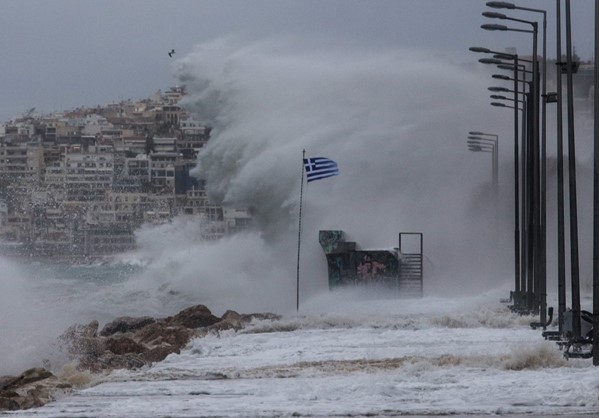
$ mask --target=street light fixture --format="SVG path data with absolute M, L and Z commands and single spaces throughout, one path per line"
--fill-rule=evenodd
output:
M 536 311 L 543 305 L 545 295 L 541 288 L 541 295 L 532 292 L 532 288 L 544 281 L 545 274 L 543 258 L 544 253 L 543 244 L 544 234 L 541 227 L 542 219 L 541 210 L 543 206 L 540 197 L 541 182 L 539 168 L 541 164 L 539 152 L 539 80 L 537 46 L 537 22 L 505 17 L 508 20 L 530 24 L 533 30 L 520 29 L 508 27 L 504 25 L 488 24 L 481 25 L 482 29 L 494 31 L 510 31 L 530 33 L 533 35 L 532 89 L 531 124 L 532 139 L 529 168 L 531 176 L 527 176 L 527 182 L 531 182 L 528 190 L 530 194 L 530 204 L 528 208 L 528 231 L 531 231 L 533 239 L 528 240 L 527 263 L 528 287 L 529 295 L 528 299 L 529 307 Z M 492 14 L 488 17 L 504 19 L 503 15 Z M 541 322 L 545 320 L 544 314 L 545 310 L 541 307 Z M 507 69 L 513 70 L 515 66 L 507 66 Z
M 504 59 L 508 59 L 512 60 L 517 56 L 514 54 L 509 54 L 505 52 L 494 51 L 484 47 L 470 47 L 469 50 L 473 52 L 480 53 L 490 53 L 504 56 L 503 60 Z
M 493 31 L 507 31 L 508 29 L 509 28 L 505 25 L 493 24 L 485 24 L 481 25 L 482 30 L 483 29 Z
M 473 52 L 482 53 L 493 53 L 493 51 L 487 48 L 481 47 L 470 47 L 469 50 Z
M 581 327 L 580 280 L 578 242 L 577 190 L 576 171 L 575 140 L 574 109 L 572 59 L 571 22 L 570 0 L 566 2 L 566 29 L 567 83 L 567 105 L 566 103 L 568 126 L 568 150 L 569 192 L 570 226 L 570 249 L 571 255 L 570 259 L 571 275 L 570 279 L 571 283 L 572 315 L 572 327 L 574 338 L 581 338 Z M 594 358 L 598 353 L 593 353 Z M 596 311 L 593 316 L 597 315 Z M 596 334 L 597 330 L 593 332 Z
M 478 152 L 484 152 L 493 153 L 493 149 L 489 147 L 485 147 L 477 145 L 468 145 L 468 150 Z
M 516 9 L 516 6 L 512 3 L 497 1 L 490 1 L 485 4 L 489 7 L 496 8 L 515 9 Z
M 508 76 L 504 75 L 496 74 L 494 74 L 490 77 L 497 79 L 506 80 L 504 81 L 509 81 L 514 80 L 514 79 Z
M 497 100 L 504 100 L 515 101 L 517 100 L 510 98 L 505 97 L 507 96 L 499 95 L 490 95 L 490 98 Z
M 512 28 L 505 25 L 495 24 L 484 24 L 480 26 L 482 27 L 480 28 L 491 31 L 510 31 L 521 32 L 532 33 L 535 31 L 531 30 L 521 29 L 516 28 Z M 536 25 L 536 22 L 532 22 L 530 23 L 535 23 Z
M 471 151 L 477 151 L 492 152 L 492 173 L 493 185 L 496 194 L 498 186 L 498 135 L 494 134 L 490 134 L 478 131 L 470 131 L 467 139 L 467 143 Z
M 495 53 L 494 57 L 500 59 L 513 60 L 518 57 L 518 60 L 523 62 L 532 63 L 532 60 L 523 58 L 516 54 L 500 53 L 502 52 L 498 53 Z
M 472 143 L 483 144 L 491 146 L 496 147 L 496 142 L 498 141 L 489 138 L 485 138 L 476 136 L 468 136 L 468 143 Z
M 509 60 L 513 60 L 517 57 L 519 61 L 525 62 L 532 63 L 532 60 L 528 60 L 520 57 L 519 56 L 514 54 L 500 53 L 496 53 L 493 57 L 498 59 Z
M 491 18 L 503 19 L 504 20 L 509 18 L 505 15 L 500 13 L 492 12 L 483 12 L 482 15 L 486 17 Z
M 515 91 L 517 94 L 517 91 L 506 88 L 505 87 L 491 86 L 492 87 L 488 87 L 488 90 L 492 92 L 510 92 L 514 93 Z
M 469 131 L 469 135 L 478 136 L 489 136 L 495 138 L 495 140 L 498 140 L 498 135 L 494 134 L 491 134 L 478 131 Z
M 510 106 L 504 103 L 498 102 L 492 102 L 490 103 L 492 106 L 499 107 L 503 107 L 513 109 L 522 110 L 522 108 L 515 106 Z
M 478 60 L 480 63 L 487 64 L 493 64 L 500 65 L 505 64 L 505 62 L 495 58 L 482 58 Z
M 514 267 L 515 273 L 514 277 L 515 285 L 513 294 L 514 306 L 515 309 L 521 309 L 524 301 L 522 289 L 525 290 L 525 271 L 521 262 L 524 258 L 523 245 L 521 247 L 520 216 L 520 180 L 518 164 L 519 163 L 518 126 L 518 111 L 521 110 L 517 105 L 520 100 L 518 98 L 518 71 L 524 71 L 524 65 L 519 65 L 519 58 L 517 54 L 508 54 L 490 50 L 486 48 L 478 47 L 473 47 L 469 50 L 477 52 L 495 53 L 494 58 L 490 59 L 481 59 L 478 61 L 487 64 L 495 64 L 500 68 L 506 64 L 501 59 L 513 60 L 513 64 L 507 67 L 514 73 L 513 78 L 505 77 L 509 80 L 514 80 L 514 106 L 507 106 L 506 104 L 498 102 L 491 102 L 492 106 L 510 108 L 514 110 Z M 493 91 L 504 92 L 503 88 L 488 89 Z M 524 157 L 522 160 L 522 169 L 524 173 Z M 524 151 L 524 132 L 522 138 Z M 522 234 L 522 242 L 526 238 Z M 521 214 L 525 214 L 524 209 Z
M 476 148 L 478 149 L 487 151 L 492 153 L 493 154 L 495 154 L 495 152 L 494 148 L 490 145 L 485 145 L 477 143 L 468 143 L 468 146 L 472 148 Z M 493 166 L 493 171 L 494 169 L 494 164 Z M 494 159 L 494 155 L 493 156 Z
M 470 139 L 467 141 L 468 145 L 472 145 L 488 147 L 491 149 L 496 150 L 496 146 L 494 142 L 488 142 L 481 140 L 472 140 Z
M 513 64 L 509 64 L 502 63 L 502 64 L 497 66 L 498 68 L 512 71 L 516 70 L 525 73 L 531 74 L 534 72 L 530 70 L 526 70 L 523 65 L 519 65 L 517 66 Z
M 539 270 L 540 282 L 540 323 L 544 324 L 546 320 L 546 219 L 546 109 L 546 105 L 549 101 L 546 99 L 541 102 L 541 139 L 540 143 L 541 147 L 540 164 L 540 192 L 539 203 L 540 207 L 539 244 L 539 263 L 537 266 Z M 546 10 L 524 7 L 509 2 L 495 1 L 490 1 L 485 4 L 489 7 L 497 9 L 520 10 L 531 12 L 540 13 L 543 15 L 543 24 L 542 71 L 542 86 L 541 97 L 547 98 L 546 84 L 547 80 L 546 73 L 546 52 L 547 14 Z M 500 13 L 486 12 L 482 15 L 493 18 L 515 20 L 505 17 Z M 535 96 L 535 113 L 538 118 L 538 101 L 539 99 L 538 84 L 537 80 L 537 90 Z M 537 63 L 537 68 L 532 68 L 538 78 L 538 59 L 535 46 L 533 60 Z M 536 43 L 536 32 L 537 28 L 536 23 L 533 26 L 535 33 L 535 45 Z M 569 0 L 566 7 L 569 8 Z M 569 24 L 567 18 L 565 23 Z M 558 15 L 558 23 L 560 19 Z
M 490 77 L 497 79 L 505 81 L 514 81 L 520 83 L 528 84 L 529 82 L 525 81 L 527 80 L 522 80 L 514 78 L 501 74 L 494 74 Z M 554 95 L 557 93 L 549 93 L 547 94 L 548 98 L 550 95 Z M 517 92 L 520 93 L 521 95 L 521 92 Z

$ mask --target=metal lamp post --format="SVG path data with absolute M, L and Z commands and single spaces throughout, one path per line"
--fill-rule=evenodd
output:
M 468 147 L 471 151 L 492 152 L 492 182 L 495 194 L 497 192 L 498 184 L 498 135 L 492 135 L 495 139 L 487 138 L 480 136 L 474 135 L 472 131 L 468 137 L 467 142 Z M 490 134 L 479 133 L 486 136 Z
M 504 25 L 490 24 L 481 25 L 482 29 L 493 31 L 511 31 L 529 33 L 533 34 L 533 64 L 532 101 L 530 108 L 531 112 L 531 131 L 532 145 L 529 153 L 527 153 L 530 158 L 530 163 L 528 169 L 530 173 L 529 180 L 531 186 L 530 191 L 528 214 L 529 224 L 528 229 L 532 234 L 528 242 L 528 270 L 529 280 L 532 279 L 532 287 L 538 290 L 541 280 L 541 250 L 539 247 L 541 241 L 540 220 L 540 196 L 539 167 L 540 163 L 539 142 L 539 120 L 538 116 L 539 90 L 539 80 L 537 46 L 537 24 L 536 22 L 510 18 L 505 19 L 529 24 L 532 26 L 532 30 L 521 29 L 508 27 Z M 539 300 L 538 292 L 534 292 L 531 296 L 535 298 L 534 302 L 529 300 L 529 307 L 536 312 L 539 310 L 540 306 L 544 304 L 543 300 Z M 542 315 L 541 322 L 546 318 Z
M 595 92 L 594 99 L 594 158 L 593 215 L 593 323 L 594 327 L 593 332 L 593 366 L 599 366 L 599 215 L 598 211 L 599 207 L 599 157 L 598 153 L 599 149 L 599 95 Z M 597 59 L 599 56 L 599 0 L 595 0 L 595 43 L 594 47 L 595 59 L 594 72 L 595 70 L 594 83 L 596 87 L 599 83 L 599 65 Z
M 509 2 L 493 1 L 485 3 L 489 7 L 499 9 L 519 10 L 543 14 L 542 64 L 542 86 L 541 97 L 543 97 L 541 104 L 540 167 L 540 178 L 539 185 L 540 189 L 539 204 L 540 213 L 539 226 L 539 258 L 537 266 L 539 268 L 540 316 L 540 322 L 545 322 L 546 318 L 546 255 L 546 105 L 547 101 L 546 82 L 546 44 L 546 33 L 547 23 L 546 18 L 547 10 L 522 7 Z M 482 15 L 491 18 L 503 19 L 527 23 L 531 23 L 518 19 L 508 17 L 500 13 L 486 12 Z M 532 68 L 535 72 L 538 71 L 538 57 L 535 49 L 533 60 L 537 62 L 537 69 Z M 538 100 L 538 89 L 535 96 L 535 100 Z
M 516 105 L 518 100 L 518 56 L 513 54 L 506 54 L 480 47 L 471 47 L 470 50 L 474 52 L 490 53 L 497 54 L 494 56 L 509 59 L 514 61 L 514 114 L 514 264 L 515 274 L 514 278 L 515 282 L 513 297 L 515 309 L 522 309 L 521 305 L 523 300 L 521 291 L 525 288 L 525 282 L 523 279 L 522 264 L 523 256 L 520 244 L 522 239 L 520 229 L 520 196 L 519 186 L 520 182 L 518 165 L 519 159 L 518 135 L 519 131 L 518 122 L 518 106 Z M 490 64 L 502 65 L 504 63 L 498 58 L 483 58 L 478 61 L 489 65 Z M 492 102 L 491 105 L 498 106 L 497 102 Z
M 520 10 L 536 13 L 541 13 L 543 17 L 543 63 L 542 86 L 541 96 L 543 100 L 541 104 L 541 148 L 540 163 L 541 167 L 539 210 L 540 208 L 539 231 L 539 264 L 538 262 L 540 280 L 539 283 L 541 287 L 539 289 L 540 294 L 541 311 L 540 322 L 545 322 L 546 318 L 547 302 L 547 211 L 547 179 L 546 172 L 547 150 L 547 109 L 546 111 L 547 97 L 547 11 L 545 10 L 519 6 L 515 4 L 501 1 L 489 1 L 486 6 L 497 9 Z M 485 16 L 497 19 L 503 19 L 520 21 L 498 13 L 486 12 Z M 536 49 L 532 61 L 538 60 Z M 538 96 L 535 96 L 535 100 L 538 100 Z
M 523 227 L 521 231 L 521 245 L 520 252 L 521 256 L 520 273 L 522 296 L 523 301 L 526 293 L 526 310 L 522 302 L 519 310 L 522 314 L 525 310 L 531 311 L 534 296 L 533 263 L 532 259 L 534 244 L 533 228 L 531 214 L 532 207 L 530 202 L 533 198 L 532 193 L 534 189 L 532 185 L 534 161 L 530 161 L 534 157 L 532 141 L 531 127 L 534 123 L 531 110 L 532 106 L 528 106 L 533 89 L 533 82 L 526 80 L 526 75 L 534 72 L 525 69 L 525 65 L 505 64 L 498 64 L 497 68 L 513 71 L 514 79 L 504 76 L 496 75 L 492 77 L 505 80 L 506 78 L 514 81 L 516 91 L 523 95 L 528 100 L 522 100 L 523 107 L 508 106 L 500 102 L 490 103 L 494 106 L 514 109 L 514 117 L 517 118 L 517 110 L 522 110 L 522 156 L 521 161 L 522 185 L 521 196 L 522 200 L 521 223 Z M 501 92 L 508 92 L 509 88 L 495 87 L 490 91 Z M 518 86 L 519 81 L 524 84 L 521 93 Z M 518 79 L 519 72 L 523 74 L 523 80 Z M 529 88 L 529 94 L 524 89 L 527 84 Z
M 571 249 L 571 271 L 572 303 L 572 326 L 575 340 L 581 337 L 581 317 L 579 271 L 578 248 L 578 231 L 577 208 L 575 141 L 574 116 L 573 89 L 573 78 L 571 30 L 570 1 L 566 0 L 566 25 L 567 85 L 567 108 L 568 130 L 569 185 L 570 207 L 570 227 Z

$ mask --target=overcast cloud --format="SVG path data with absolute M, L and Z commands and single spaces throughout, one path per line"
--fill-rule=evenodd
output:
M 0 64 L 0 121 L 16 116 L 33 106 L 44 112 L 63 110 L 79 106 L 91 106 L 127 99 L 145 98 L 158 89 L 164 89 L 177 82 L 173 75 L 174 62 L 192 51 L 194 46 L 222 38 L 236 38 L 248 43 L 255 41 L 285 40 L 286 49 L 332 51 L 336 50 L 371 51 L 399 48 L 424 50 L 454 62 L 473 61 L 480 58 L 467 51 L 470 46 L 483 46 L 495 49 L 514 46 L 524 53 L 530 53 L 530 35 L 514 32 L 485 32 L 479 26 L 489 21 L 480 15 L 486 8 L 484 0 L 181 0 L 102 0 L 3 0 L 0 16 L 0 41 L 2 56 Z M 593 0 L 572 1 L 575 49 L 584 59 L 591 59 L 593 48 Z M 548 9 L 549 55 L 554 48 L 554 0 L 521 0 L 519 6 Z M 534 19 L 541 16 L 533 12 L 505 12 L 523 19 Z M 173 48 L 177 51 L 174 58 L 169 58 L 167 52 Z

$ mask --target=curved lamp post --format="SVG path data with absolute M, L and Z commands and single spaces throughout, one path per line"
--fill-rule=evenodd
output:
M 482 63 L 496 65 L 499 67 L 506 64 L 500 59 L 507 59 L 515 62 L 509 67 L 513 72 L 513 78 L 506 77 L 502 79 L 514 80 L 514 106 L 508 106 L 499 102 L 492 102 L 491 105 L 498 107 L 508 107 L 514 109 L 514 268 L 515 272 L 514 279 L 515 283 L 513 296 L 514 308 L 518 310 L 523 310 L 523 292 L 526 288 L 525 272 L 522 261 L 525 260 L 525 255 L 521 250 L 526 247 L 520 241 L 525 242 L 525 238 L 520 229 L 520 180 L 518 163 L 520 158 L 518 141 L 519 129 L 518 115 L 519 107 L 517 106 L 518 100 L 519 88 L 518 71 L 525 66 L 519 64 L 519 56 L 515 54 L 508 54 L 480 47 L 471 47 L 470 50 L 474 52 L 491 53 L 495 54 L 493 58 L 483 58 L 478 61 Z M 497 88 L 488 88 L 492 91 L 503 92 L 507 92 L 509 89 Z M 524 157 L 522 160 L 522 170 L 524 170 Z M 524 143 L 524 134 L 521 139 Z M 524 209 L 521 214 L 525 214 Z
M 527 271 L 529 286 L 529 295 L 528 299 L 529 306 L 533 311 L 537 311 L 542 303 L 531 289 L 538 287 L 541 273 L 540 266 L 542 251 L 539 247 L 541 242 L 540 213 L 540 203 L 539 194 L 540 188 L 539 169 L 540 163 L 539 146 L 539 80 L 537 46 L 537 22 L 511 18 L 504 15 L 487 13 L 487 17 L 499 18 L 532 25 L 531 30 L 508 27 L 504 25 L 492 24 L 481 24 L 482 29 L 493 31 L 511 31 L 529 33 L 533 34 L 533 72 L 531 113 L 532 125 L 532 144 L 530 156 L 531 165 L 528 169 L 532 175 L 530 179 L 530 204 L 528 208 L 528 230 L 532 232 L 527 244 Z M 510 69 L 515 68 L 510 65 Z
M 467 138 L 467 142 L 469 146 L 475 146 L 482 147 L 492 153 L 492 174 L 493 186 L 496 194 L 498 186 L 498 135 L 493 134 L 489 134 L 477 131 L 470 131 Z M 492 138 L 484 137 L 486 136 L 491 136 Z
M 547 101 L 546 82 L 546 32 L 547 24 L 546 17 L 547 13 L 546 10 L 523 7 L 517 5 L 513 3 L 497 1 L 490 1 L 485 4 L 489 7 L 497 9 L 520 10 L 543 14 L 542 65 L 542 86 L 541 97 L 543 97 L 541 104 L 540 166 L 540 178 L 539 185 L 540 189 L 539 204 L 540 215 L 539 224 L 539 261 L 537 265 L 539 269 L 540 322 L 544 324 L 546 321 L 546 253 L 546 105 Z M 515 21 L 525 23 L 531 23 L 523 20 L 512 18 L 500 13 L 490 12 L 483 12 L 484 17 Z M 533 67 L 534 72 L 538 71 L 538 57 L 535 49 L 533 60 L 537 62 L 537 71 Z M 535 101 L 538 101 L 538 89 L 535 96 Z M 533 26 L 535 31 L 537 30 L 536 23 Z M 538 106 L 536 110 L 538 116 Z

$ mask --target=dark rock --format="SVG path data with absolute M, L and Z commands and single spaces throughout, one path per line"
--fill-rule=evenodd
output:
M 20 405 L 17 401 L 13 399 L 8 397 L 4 397 L 0 395 L 0 411 L 6 411 L 4 410 L 13 411 L 21 409 Z
M 28 409 L 43 406 L 45 402 L 42 399 L 49 396 L 48 392 L 36 387 L 28 390 L 26 395 L 20 398 L 20 409 Z
M 17 377 L 10 379 L 3 379 L 4 384 L 2 390 L 0 390 L 0 411 L 5 410 L 10 410 L 27 409 L 41 406 L 54 399 L 56 393 L 60 392 L 64 393 L 70 390 L 71 385 L 66 382 L 60 380 L 47 370 L 40 368 L 33 368 L 27 370 Z
M 237 312 L 232 310 L 228 310 L 222 315 L 221 319 L 224 320 L 239 320 L 241 319 L 241 315 Z
M 59 338 L 59 340 L 68 353 L 73 359 L 81 356 L 96 356 L 102 353 L 104 349 L 100 341 L 97 339 L 98 321 L 94 320 L 87 325 L 76 324 L 68 328 Z
M 156 322 L 156 323 L 148 325 L 135 334 L 135 338 L 141 343 L 151 346 L 157 346 L 165 344 L 174 346 L 178 348 L 183 348 L 189 341 L 194 332 L 190 329 L 184 328 L 180 326 L 172 326 L 164 322 Z
M 99 325 L 98 320 L 92 320 L 88 325 L 80 324 L 71 325 L 63 335 L 70 336 L 85 337 L 92 338 L 97 336 L 97 332 Z
M 161 345 L 163 346 L 158 346 L 151 349 L 142 354 L 142 358 L 148 362 L 152 363 L 161 361 L 165 359 L 168 355 L 173 353 L 180 354 L 180 350 L 178 348 L 171 345 Z
M 86 325 L 76 324 L 70 327 L 58 338 L 72 359 L 78 360 L 78 367 L 96 373 L 118 369 L 137 369 L 149 363 L 162 361 L 170 354 L 174 353 L 178 354 L 189 342 L 192 337 L 200 337 L 212 332 L 218 332 L 232 329 L 237 331 L 253 320 L 279 320 L 280 316 L 270 313 L 241 314 L 231 310 L 226 311 L 221 318 L 215 317 L 205 305 L 197 305 L 186 309 L 171 317 L 157 320 L 148 316 L 140 317 L 120 317 L 105 325 L 98 336 L 98 321 L 93 321 Z M 18 376 L 0 376 L 0 411 L 25 409 L 41 406 L 53 400 L 60 393 L 69 393 L 72 389 L 72 385 L 57 378 L 48 370 L 50 366 L 49 361 L 43 360 L 44 368 L 35 368 L 27 370 Z M 212 377 L 219 379 L 228 377 L 219 374 Z
M 199 328 L 209 326 L 220 321 L 220 318 L 214 316 L 206 306 L 199 304 L 183 310 L 173 317 L 166 318 L 168 323 L 174 325 L 180 325 L 187 328 Z
M 148 316 L 138 317 L 133 317 L 124 316 L 115 319 L 109 323 L 105 325 L 100 333 L 101 336 L 110 336 L 120 332 L 121 333 L 133 332 L 142 328 L 149 324 L 156 322 L 154 318 Z
M 1 376 L 0 379 L 0 391 L 1 391 L 10 386 L 17 378 L 18 377 L 12 376 Z
M 128 353 L 121 355 L 114 355 L 108 352 L 99 359 L 104 364 L 106 369 L 134 369 L 142 367 L 145 365 L 145 362 L 141 355 L 136 353 Z
M 79 367 L 83 369 L 88 370 L 94 373 L 98 373 L 106 370 L 121 369 L 134 369 L 139 368 L 145 365 L 145 362 L 141 355 L 136 353 L 129 353 L 117 355 L 107 350 L 104 354 L 94 359 L 84 358 L 80 360 Z
M 241 314 L 231 310 L 226 311 L 222 318 L 215 317 L 206 306 L 199 304 L 183 310 L 171 317 L 157 320 L 148 316 L 140 317 L 120 317 L 106 324 L 98 336 L 98 321 L 93 321 L 87 325 L 73 325 L 60 337 L 71 357 L 78 360 L 80 368 L 95 372 L 121 368 L 131 369 L 142 367 L 145 363 L 161 361 L 170 354 L 179 353 L 189 342 L 192 337 L 200 337 L 212 332 L 218 333 L 225 330 L 239 330 L 254 319 L 263 320 L 277 320 L 280 316 L 269 313 Z M 0 388 L 9 381 L 0 379 Z
M 4 390 L 9 389 L 13 389 L 35 382 L 46 379 L 50 377 L 55 376 L 52 373 L 42 368 L 32 368 L 27 370 L 17 377 L 10 383 L 4 387 Z
M 109 337 L 104 342 L 104 347 L 111 352 L 118 355 L 129 353 L 142 353 L 146 351 L 146 348 L 141 344 L 128 337 Z

